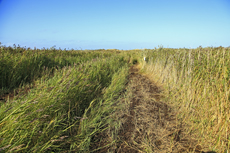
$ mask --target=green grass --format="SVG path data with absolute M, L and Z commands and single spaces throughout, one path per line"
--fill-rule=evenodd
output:
M 63 55 L 58 56 L 58 54 L 66 54 L 59 51 L 54 51 L 48 52 L 48 56 L 45 57 L 46 51 L 34 54 L 28 53 L 30 56 L 16 54 L 12 54 L 16 57 L 7 60 L 6 54 L 10 54 L 6 51 L 2 60 L 22 68 L 20 72 L 15 68 L 15 72 L 12 76 L 21 76 L 21 80 L 25 80 L 24 72 L 21 71 L 28 66 L 36 70 L 39 73 L 33 73 L 33 77 L 34 88 L 26 95 L 18 97 L 1 105 L 0 112 L 0 135 L 1 139 L 0 148 L 5 151 L 38 152 L 50 152 L 73 151 L 79 152 L 82 151 L 89 151 L 91 137 L 97 133 L 106 129 L 111 121 L 111 114 L 117 109 L 121 109 L 122 106 L 116 108 L 112 106 L 115 101 L 119 96 L 121 91 L 125 88 L 125 83 L 127 82 L 128 68 L 128 63 L 129 57 L 122 55 L 109 52 L 78 52 L 66 53 L 72 55 L 67 58 Z M 45 71 L 41 72 L 37 70 L 40 66 L 36 66 L 37 61 L 44 62 L 44 66 L 48 67 Z M 61 67 L 62 60 L 70 59 L 76 55 L 73 65 L 70 60 L 66 67 L 64 63 Z M 49 57 L 54 61 L 55 59 L 61 61 L 53 64 L 49 69 L 49 63 L 47 59 Z M 16 85 L 7 84 L 7 87 L 15 87 Z M 59 69 L 51 69 L 59 65 Z M 28 74 L 32 71 L 27 71 L 26 74 Z M 118 126 L 118 123 L 113 126 Z M 50 74 L 52 72 L 52 78 Z
M 0 53 L 1 53 L 0 60 L 0 89 L 2 89 L 1 95 L 6 89 L 6 91 L 14 89 L 31 82 L 36 79 L 40 78 L 45 72 L 52 73 L 56 69 L 60 69 L 66 66 L 78 65 L 87 61 L 94 59 L 102 58 L 112 56 L 111 52 L 85 51 L 73 51 L 45 50 L 28 50 L 21 48 L 12 49 L 11 47 L 5 48 L 1 46 Z M 44 71 L 47 70 L 49 71 Z
M 91 145 L 100 140 L 95 141 L 95 135 L 99 135 L 105 131 L 109 131 L 111 139 L 107 144 L 108 146 L 116 143 L 116 135 L 121 123 L 116 117 L 116 113 L 124 110 L 125 105 L 119 99 L 123 94 L 128 78 L 129 66 L 138 63 L 142 64 L 143 71 L 151 77 L 154 82 L 159 84 L 164 87 L 164 94 L 165 100 L 176 108 L 178 113 L 177 117 L 178 121 L 178 125 L 182 123 L 190 137 L 196 139 L 203 148 L 207 150 L 213 150 L 219 152 L 229 151 L 230 146 L 229 121 L 230 116 L 229 107 L 230 96 L 229 91 L 230 81 L 230 52 L 229 48 L 216 48 L 178 49 L 160 48 L 152 50 L 132 50 L 128 51 L 110 50 L 80 51 L 67 51 L 52 49 L 33 50 L 17 47 L 13 48 L 0 46 L 0 96 L 18 89 L 22 90 L 29 85 L 32 89 L 27 93 L 19 94 L 12 99 L 8 99 L 6 102 L 0 101 L 0 152 L 89 152 L 93 149 L 98 150 Z M 143 61 L 143 57 L 146 57 L 147 61 Z

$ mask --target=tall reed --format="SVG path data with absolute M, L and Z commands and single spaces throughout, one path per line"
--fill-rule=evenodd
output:
M 35 80 L 35 86 L 29 93 L 23 96 L 18 96 L 11 101 L 7 101 L 5 104 L 1 105 L 0 112 L 0 151 L 11 152 L 17 151 L 28 152 L 40 152 L 79 151 L 89 151 L 92 137 L 97 133 L 108 127 L 109 123 L 111 127 L 113 122 L 115 127 L 117 121 L 111 121 L 110 115 L 115 109 L 113 106 L 114 100 L 125 87 L 126 79 L 128 72 L 128 67 L 127 63 L 128 57 L 122 54 L 115 55 L 111 57 L 112 53 L 102 53 L 96 52 L 92 53 L 86 52 L 87 53 L 82 53 L 88 60 L 83 63 L 76 63 L 72 65 L 62 67 L 54 70 L 52 78 L 49 74 L 44 73 L 40 78 Z M 75 59 L 83 60 L 83 57 L 79 57 Z M 81 54 L 73 53 L 76 56 Z M 50 58 L 54 60 L 56 56 Z M 44 53 L 40 54 L 39 56 L 43 56 Z
M 193 138 L 198 139 L 200 144 L 206 149 L 211 149 L 219 152 L 230 151 L 230 104 L 229 106 L 230 98 L 230 49 L 221 47 L 217 48 L 202 48 L 200 47 L 196 49 L 176 49 L 160 48 L 149 51 L 145 51 L 148 57 L 151 59 L 148 63 L 142 61 L 143 68 L 151 77 L 152 79 L 165 87 L 165 95 L 167 100 L 178 109 L 178 118 L 186 125 L 187 131 Z

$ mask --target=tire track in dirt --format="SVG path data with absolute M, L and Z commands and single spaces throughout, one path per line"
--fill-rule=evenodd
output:
M 176 113 L 173 108 L 168 105 L 161 100 L 161 89 L 158 87 L 146 77 L 138 73 L 139 69 L 135 65 L 130 68 L 130 75 L 129 77 L 130 81 L 128 85 L 131 87 L 132 97 L 130 101 L 128 111 L 122 118 L 124 121 L 120 130 L 118 134 L 118 142 L 116 148 L 113 152 L 120 153 L 128 153 L 151 152 L 157 152 L 161 153 L 172 152 L 202 152 L 201 146 L 197 144 L 196 140 L 189 139 L 187 135 L 183 131 L 182 127 L 177 127 Z

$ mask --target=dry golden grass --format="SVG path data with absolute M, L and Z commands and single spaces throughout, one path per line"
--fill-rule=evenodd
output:
M 152 52 L 145 53 L 152 58 L 148 63 L 144 62 L 141 62 L 141 67 L 145 74 L 157 84 L 164 87 L 164 93 L 165 97 L 164 100 L 171 104 L 177 109 L 178 113 L 177 117 L 180 123 L 185 127 L 186 133 L 191 135 L 189 139 L 196 139 L 204 151 L 212 150 L 218 152 L 228 152 L 230 147 L 230 121 L 229 123 L 230 115 L 230 104 L 229 102 L 230 96 L 229 92 L 230 84 L 229 80 L 230 76 L 229 69 L 230 71 L 230 51 L 228 48 L 206 48 L 204 49 L 200 48 L 193 50 L 189 50 L 181 49 L 177 50 L 161 48 Z

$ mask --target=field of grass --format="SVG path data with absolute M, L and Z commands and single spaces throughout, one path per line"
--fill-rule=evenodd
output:
M 108 118 L 116 109 L 112 108 L 113 103 L 124 89 L 127 80 L 128 70 L 128 66 L 130 58 L 128 54 L 114 51 L 68 51 L 46 50 L 26 50 L 21 48 L 17 49 L 7 48 L 1 47 L 1 65 L 0 69 L 1 73 L 1 95 L 14 90 L 27 86 L 31 86 L 30 90 L 27 94 L 21 95 L 20 93 L 11 100 L 5 102 L 1 101 L 0 116 L 0 126 L 1 130 L 0 135 L 0 148 L 5 151 L 40 152 L 52 151 L 57 152 L 65 150 L 82 150 L 86 151 L 89 150 L 91 136 L 105 129 L 112 118 Z
M 186 132 L 192 137 L 189 139 L 196 139 L 200 145 L 209 150 L 213 150 L 217 152 L 229 152 L 230 144 L 230 60 L 230 49 L 221 47 L 215 48 L 202 48 L 200 47 L 196 49 L 176 49 L 160 48 L 153 50 L 145 51 L 145 56 L 148 57 L 148 62 L 142 63 L 143 71 L 155 82 L 164 87 L 164 92 L 165 100 L 173 105 L 178 112 L 177 115 L 179 123 L 186 127 Z
M 19 47 L 0 47 L 0 152 L 96 152 L 101 148 L 95 148 L 94 143 L 99 143 L 100 135 L 106 131 L 110 138 L 105 145 L 114 147 L 117 143 L 117 132 L 121 127 L 121 121 L 117 116 L 118 112 L 125 112 L 127 105 L 124 101 L 127 96 L 127 84 L 129 81 L 129 68 L 134 64 L 138 63 L 141 68 L 141 72 L 146 75 L 149 79 L 163 88 L 163 99 L 177 111 L 178 126 L 183 126 L 185 132 L 189 135 L 189 139 L 196 139 L 199 145 L 205 150 L 211 150 L 219 152 L 229 151 L 230 145 L 230 108 L 230 80 L 230 48 L 220 48 L 174 49 L 165 48 L 121 51 L 117 50 L 92 50 L 86 51 L 76 50 L 68 51 L 52 49 L 27 49 Z M 142 59 L 146 56 L 146 62 Z

